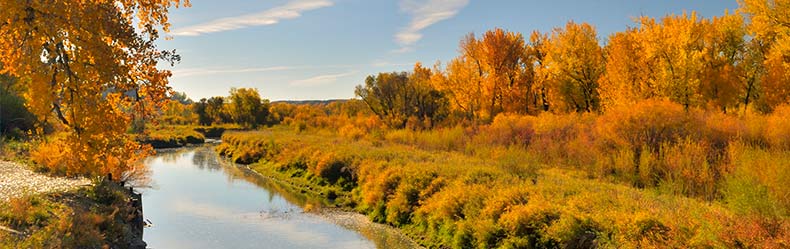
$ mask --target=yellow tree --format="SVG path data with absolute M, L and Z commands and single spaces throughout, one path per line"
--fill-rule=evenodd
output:
M 461 41 L 459 49 L 462 54 L 448 63 L 446 74 L 437 74 L 432 81 L 437 89 L 447 92 L 455 107 L 465 113 L 474 120 L 489 120 L 501 112 L 522 113 L 527 113 L 530 100 L 533 80 L 532 64 L 522 34 L 506 31 L 502 29 L 488 30 L 479 40 L 471 33 Z
M 173 53 L 158 50 L 154 44 L 160 28 L 167 31 L 169 26 L 167 16 L 169 8 L 189 4 L 185 1 L 93 0 L 83 1 L 61 0 L 11 0 L 0 2 L 0 60 L 3 67 L 1 73 L 8 73 L 19 78 L 28 85 L 24 95 L 31 110 L 40 118 L 53 117 L 65 127 L 65 135 L 43 144 L 63 156 L 55 159 L 45 150 L 39 150 L 40 163 L 65 174 L 100 175 L 111 173 L 116 176 L 137 172 L 137 161 L 151 152 L 132 140 L 126 133 L 132 119 L 148 115 L 167 96 L 169 71 L 157 69 L 157 62 L 161 60 L 172 62 L 179 58 Z M 134 28 L 137 22 L 139 31 Z
M 645 57 L 643 53 L 643 45 L 640 41 L 640 34 L 638 30 L 630 28 L 623 32 L 618 32 L 611 35 L 605 48 L 606 60 L 605 71 L 601 78 L 599 91 L 601 96 L 602 105 L 605 109 L 617 105 L 625 105 L 634 104 L 636 101 L 649 98 L 656 96 L 656 89 L 653 83 L 655 82 L 652 72 L 654 62 Z
M 682 15 L 669 15 L 665 17 L 658 24 L 653 18 L 645 17 L 640 18 L 639 36 L 645 57 L 653 64 L 654 85 L 660 97 L 665 97 L 681 104 L 686 108 L 699 105 L 702 99 L 699 88 L 701 83 L 700 79 L 705 51 L 704 36 L 705 32 L 706 20 L 700 20 L 695 11 L 690 14 L 686 13 Z
M 598 91 L 598 81 L 604 70 L 604 64 L 603 51 L 599 44 L 595 28 L 587 23 L 577 24 L 571 21 L 567 23 L 564 29 L 555 29 L 550 39 L 551 45 L 547 55 L 547 66 L 551 72 L 551 83 L 553 90 L 570 111 L 587 112 L 597 111 L 600 106 L 600 99 Z
M 431 85 L 436 89 L 445 93 L 450 101 L 450 110 L 455 112 L 462 113 L 466 119 L 473 120 L 478 116 L 479 110 L 482 105 L 479 97 L 482 93 L 482 81 L 477 66 L 471 59 L 461 56 L 451 60 L 443 71 L 437 63 L 434 68 L 431 78 Z
M 706 47 L 703 56 L 704 65 L 702 71 L 700 86 L 701 95 L 710 107 L 719 109 L 726 113 L 728 108 L 734 108 L 740 103 L 739 98 L 745 89 L 741 88 L 742 77 L 745 67 L 737 67 L 743 62 L 746 32 L 742 16 L 726 12 L 723 16 L 715 17 L 709 22 L 704 22 L 704 42 Z
M 758 102 L 764 111 L 770 111 L 777 105 L 790 102 L 790 0 L 739 0 L 741 9 L 749 19 L 748 31 L 757 45 L 751 46 L 757 48 L 753 53 L 763 55 L 763 70 L 759 80 L 760 96 Z
M 231 117 L 236 123 L 249 128 L 255 128 L 259 125 L 265 124 L 268 118 L 270 109 L 269 100 L 261 98 L 257 88 L 231 88 L 229 98 L 230 102 L 227 107 Z
M 498 28 L 486 32 L 478 42 L 479 47 L 477 51 L 484 77 L 484 86 L 488 107 L 488 113 L 493 116 L 500 112 L 519 113 L 525 113 L 527 109 L 528 98 L 532 83 L 532 65 L 527 56 L 525 43 L 522 34 L 507 31 Z
M 459 45 L 459 50 L 461 54 L 448 62 L 444 73 L 440 68 L 439 64 L 435 65 L 431 79 L 431 84 L 438 90 L 443 92 L 450 100 L 452 111 L 463 113 L 466 118 L 475 122 L 482 116 L 484 102 L 487 98 L 484 97 L 484 83 L 485 75 L 480 57 L 480 46 L 478 41 L 473 34 L 469 34 L 462 39 Z
M 548 41 L 548 35 L 534 30 L 530 37 L 530 41 L 527 47 L 527 56 L 529 57 L 528 61 L 532 63 L 533 81 L 531 92 L 532 96 L 532 102 L 533 110 L 549 111 L 551 106 L 549 100 L 549 85 L 551 72 L 546 63 L 547 55 L 551 44 Z

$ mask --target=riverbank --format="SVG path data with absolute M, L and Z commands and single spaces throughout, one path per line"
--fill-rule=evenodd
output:
M 104 248 L 145 248 L 145 244 L 142 240 L 142 225 L 140 200 L 139 196 L 115 182 L 93 180 L 82 177 L 59 177 L 36 172 L 35 167 L 30 164 L 29 142 L 0 139 L 0 248 Z
M 398 229 L 387 225 L 373 222 L 364 215 L 357 212 L 342 202 L 337 202 L 338 196 L 326 193 L 326 189 L 304 182 L 296 181 L 297 178 L 287 177 L 275 171 L 267 171 L 263 168 L 252 169 L 247 165 L 233 164 L 244 170 L 252 173 L 259 178 L 270 183 L 267 185 L 277 185 L 282 195 L 288 192 L 293 195 L 301 195 L 305 197 L 305 201 L 301 201 L 291 200 L 295 203 L 302 203 L 304 212 L 315 214 L 345 228 L 356 231 L 374 242 L 378 248 L 423 248 L 422 246 Z M 342 198 L 351 198 L 343 196 Z M 346 194 L 342 192 L 339 194 Z
M 145 230 L 146 241 L 152 248 L 259 248 L 262 244 L 272 248 L 420 248 L 399 231 L 387 226 L 370 222 L 362 215 L 338 210 L 322 196 L 307 192 L 255 172 L 242 165 L 234 164 L 220 158 L 214 150 L 214 146 L 205 145 L 161 150 L 145 162 L 151 169 L 151 184 L 158 187 L 144 190 L 146 217 L 153 225 Z
M 365 215 L 372 221 L 398 228 L 422 245 L 428 247 L 583 247 L 698 246 L 731 247 L 744 244 L 782 246 L 787 237 L 789 225 L 786 218 L 767 220 L 760 216 L 738 214 L 727 207 L 726 203 L 708 201 L 680 196 L 655 189 L 641 189 L 605 179 L 600 179 L 575 167 L 543 164 L 519 148 L 479 147 L 444 142 L 460 140 L 447 137 L 465 136 L 463 131 L 456 133 L 452 130 L 430 133 L 430 139 L 420 140 L 430 144 L 419 146 L 399 141 L 410 141 L 397 131 L 370 138 L 345 137 L 328 130 L 296 130 L 289 127 L 276 127 L 256 132 L 228 133 L 223 136 L 223 143 L 216 148 L 219 153 L 238 163 L 249 163 L 252 170 L 281 180 L 306 191 L 321 193 L 328 199 L 335 196 L 333 204 Z M 774 230 L 768 232 L 766 222 L 776 225 Z
M 31 192 L 9 195 L 7 200 L 0 202 L 0 244 L 13 248 L 144 248 L 146 244 L 142 241 L 142 217 L 139 196 L 114 182 L 102 181 L 87 185 L 78 180 L 80 185 L 74 185 L 49 188 L 47 192 Z M 50 179 L 52 185 L 64 179 Z M 43 176 L 25 174 L 34 178 Z M 44 191 L 44 187 L 35 191 Z
M 0 161 L 0 202 L 7 202 L 11 199 L 18 198 L 29 195 L 43 194 L 57 192 L 64 192 L 91 185 L 91 182 L 85 178 L 73 178 L 53 177 L 33 172 L 25 166 L 16 162 L 4 161 Z
M 147 132 L 143 134 L 137 135 L 136 140 L 143 144 L 149 144 L 155 149 L 179 148 L 191 145 L 203 144 L 208 140 L 220 138 L 225 131 L 243 131 L 244 129 L 236 125 L 197 126 L 187 125 L 163 125 L 149 127 Z

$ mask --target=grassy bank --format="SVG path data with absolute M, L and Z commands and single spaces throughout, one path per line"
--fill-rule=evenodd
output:
M 191 125 L 160 125 L 148 127 L 145 133 L 137 136 L 137 140 L 145 144 L 149 144 L 155 148 L 173 148 L 182 147 L 191 144 L 200 144 L 204 143 L 206 138 L 220 138 L 225 131 L 238 131 L 243 130 L 240 126 L 236 125 L 195 126 Z
M 182 147 L 191 144 L 200 144 L 205 142 L 205 136 L 197 131 L 191 126 L 157 126 L 148 129 L 148 131 L 144 134 L 138 135 L 136 139 L 143 144 L 149 144 L 155 148 L 173 148 Z
M 125 190 L 117 185 L 102 182 L 93 187 L 87 187 L 71 192 L 29 196 L 15 199 L 4 203 L 0 203 L 0 225 L 10 229 L 6 231 L 0 231 L 0 247 L 5 248 L 134 248 L 142 242 L 142 233 L 135 231 L 131 214 L 136 210 L 129 205 L 129 196 Z
M 709 162 L 705 153 L 702 161 L 694 161 L 701 140 L 682 139 L 661 141 L 657 150 L 647 149 L 637 157 L 627 152 L 607 154 L 598 149 L 626 150 L 603 142 L 584 144 L 579 141 L 588 132 L 579 127 L 608 117 L 567 116 L 501 118 L 490 125 L 476 129 L 448 128 L 422 132 L 399 130 L 371 130 L 360 135 L 333 129 L 296 129 L 284 126 L 257 132 L 225 133 L 218 152 L 240 163 L 252 163 L 251 168 L 336 199 L 335 204 L 365 213 L 374 221 L 398 226 L 425 246 L 462 248 L 481 247 L 610 247 L 786 247 L 790 237 L 785 180 L 790 154 L 784 150 L 738 141 Z M 653 165 L 653 173 L 645 173 L 646 184 L 633 169 L 634 165 Z M 721 171 L 706 179 L 698 174 L 719 167 Z M 698 169 L 668 168 L 679 165 L 702 167 Z

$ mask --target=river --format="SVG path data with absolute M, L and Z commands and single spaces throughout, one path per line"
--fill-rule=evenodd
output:
M 144 239 L 150 248 L 374 248 L 408 248 L 416 246 L 395 229 L 379 224 L 371 223 L 361 215 L 332 209 L 320 208 L 324 200 L 304 195 L 256 174 L 245 167 L 240 167 L 219 158 L 210 145 L 160 151 L 146 161 L 151 170 L 151 188 L 142 188 L 144 217 L 153 224 L 144 230 Z M 310 212 L 305 212 L 305 206 L 309 206 Z

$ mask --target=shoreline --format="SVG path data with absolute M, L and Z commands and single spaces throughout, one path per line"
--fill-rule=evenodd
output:
M 398 245 L 407 245 L 411 248 L 425 248 L 401 229 L 390 225 L 373 222 L 365 215 L 343 206 L 329 206 L 325 205 L 318 207 L 314 207 L 307 205 L 300 205 L 305 213 L 311 213 L 345 228 L 356 231 L 376 244 L 378 248 L 388 248 L 388 242 L 396 241 Z M 296 194 L 314 198 L 320 198 L 322 202 L 336 203 L 328 198 L 320 192 L 314 190 L 316 186 L 312 189 L 305 188 L 285 179 L 282 179 L 276 175 L 263 173 L 255 170 L 249 167 L 251 165 L 234 163 L 227 158 L 217 155 L 221 160 L 229 166 L 238 168 L 259 178 L 294 190 L 291 194 Z M 377 240 L 381 238 L 366 235 L 380 235 L 387 234 L 393 236 L 386 236 L 387 241 Z

